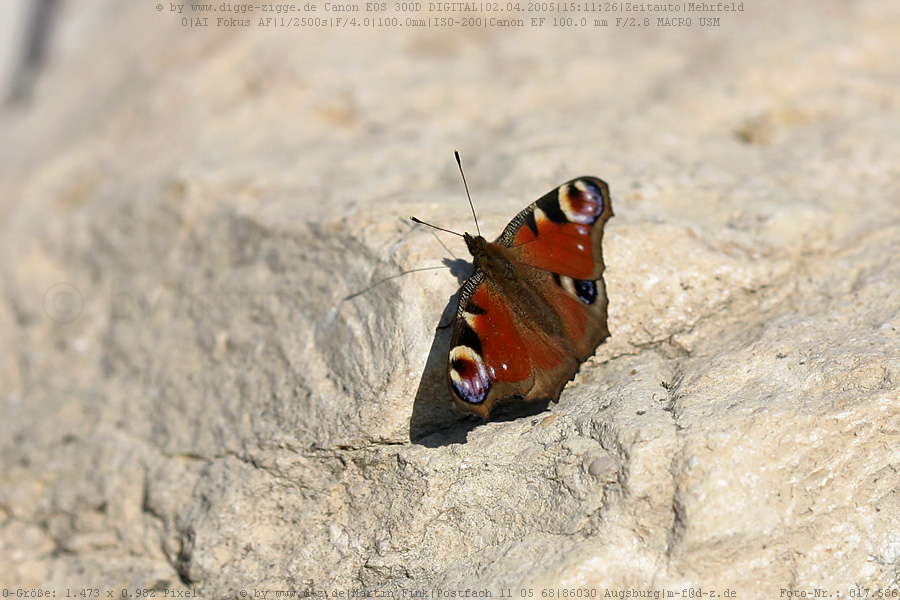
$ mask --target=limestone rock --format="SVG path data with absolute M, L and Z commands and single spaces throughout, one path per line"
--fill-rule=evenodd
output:
M 204 597 L 240 597 L 241 590 L 372 590 L 529 589 L 666 590 L 731 588 L 745 598 L 776 597 L 780 590 L 896 586 L 900 475 L 900 172 L 900 118 L 895 72 L 900 23 L 890 1 L 818 2 L 815 8 L 754 1 L 718 30 L 385 30 L 282 32 L 217 28 L 185 30 L 164 10 L 103 0 L 85 6 L 60 2 L 49 50 L 28 102 L 0 112 L 0 334 L 7 343 L 0 360 L 0 579 L 6 587 L 194 590 Z M 460 149 L 484 234 L 495 236 L 520 208 L 567 179 L 590 173 L 610 182 L 616 215 L 605 236 L 612 336 L 566 388 L 558 404 L 483 423 L 451 409 L 444 373 L 455 291 L 470 271 L 461 241 L 409 223 L 409 214 L 457 230 L 474 229 L 451 152 Z

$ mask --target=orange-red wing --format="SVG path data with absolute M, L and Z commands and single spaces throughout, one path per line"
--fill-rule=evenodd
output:
M 450 351 L 448 375 L 451 389 L 457 402 L 463 410 L 475 413 L 487 418 L 494 402 L 501 398 L 514 395 L 525 395 L 532 387 L 534 378 L 529 349 L 516 323 L 509 304 L 504 302 L 495 286 L 480 271 L 476 272 L 461 289 L 455 329 Z
M 607 183 L 592 177 L 582 177 L 566 183 L 541 198 L 522 211 L 512 220 L 498 240 L 502 245 L 515 249 L 523 262 L 538 268 L 577 279 L 594 280 L 601 276 L 604 268 L 601 247 L 604 223 L 613 215 Z
M 471 299 L 477 305 L 485 308 L 485 314 L 473 316 L 473 327 L 480 339 L 484 361 L 491 379 L 498 382 L 527 382 L 531 375 L 532 367 L 527 346 L 510 309 L 490 283 L 478 287 Z
M 569 223 L 562 224 L 539 218 L 537 222 L 538 233 L 536 237 L 528 227 L 523 227 L 515 238 L 514 245 L 519 251 L 521 260 L 534 267 L 579 279 L 592 279 L 595 268 L 595 258 L 591 236 L 592 230 L 591 226 Z

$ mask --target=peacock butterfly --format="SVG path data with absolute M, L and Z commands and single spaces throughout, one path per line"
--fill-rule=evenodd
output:
M 610 334 L 607 323 L 607 298 L 603 274 L 602 239 L 605 222 L 613 215 L 608 185 L 596 177 L 581 177 L 565 183 L 531 204 L 515 216 L 495 242 L 465 233 L 464 238 L 476 270 L 460 289 L 448 366 L 448 381 L 455 404 L 462 410 L 489 419 L 492 405 L 515 396 L 526 401 L 547 400 L 557 402 L 564 386 L 573 378 L 580 366 Z

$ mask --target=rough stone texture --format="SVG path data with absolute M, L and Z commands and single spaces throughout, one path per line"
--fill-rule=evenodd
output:
M 28 104 L 6 107 L 0 116 L 0 334 L 7 344 L 0 358 L 0 581 L 5 586 L 195 589 L 204 597 L 239 597 L 240 590 L 490 588 L 550 588 L 738 590 L 741 598 L 776 597 L 781 589 L 897 587 L 900 570 L 900 171 L 900 11 L 895 1 L 745 2 L 746 10 L 718 29 L 330 30 L 183 29 L 149 4 L 99 1 L 60 3 L 47 59 Z M 484 231 L 495 234 L 527 203 L 570 177 L 591 173 L 610 181 L 616 213 L 606 239 L 612 337 L 547 411 L 481 424 L 452 412 L 444 382 L 448 308 L 466 272 L 460 240 L 410 226 L 408 214 L 459 230 L 472 226 L 450 150 L 460 149 Z

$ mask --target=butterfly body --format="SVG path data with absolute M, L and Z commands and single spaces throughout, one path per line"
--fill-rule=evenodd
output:
M 612 215 L 608 186 L 598 178 L 584 177 L 570 181 L 531 204 L 514 218 L 495 242 L 465 233 L 464 237 L 476 270 L 460 290 L 448 368 L 448 381 L 455 402 L 460 409 L 488 418 L 495 402 L 517 396 L 527 401 L 548 400 L 557 401 L 562 390 L 581 365 L 609 335 L 607 324 L 607 298 L 602 275 L 604 268 L 601 248 L 603 225 Z

